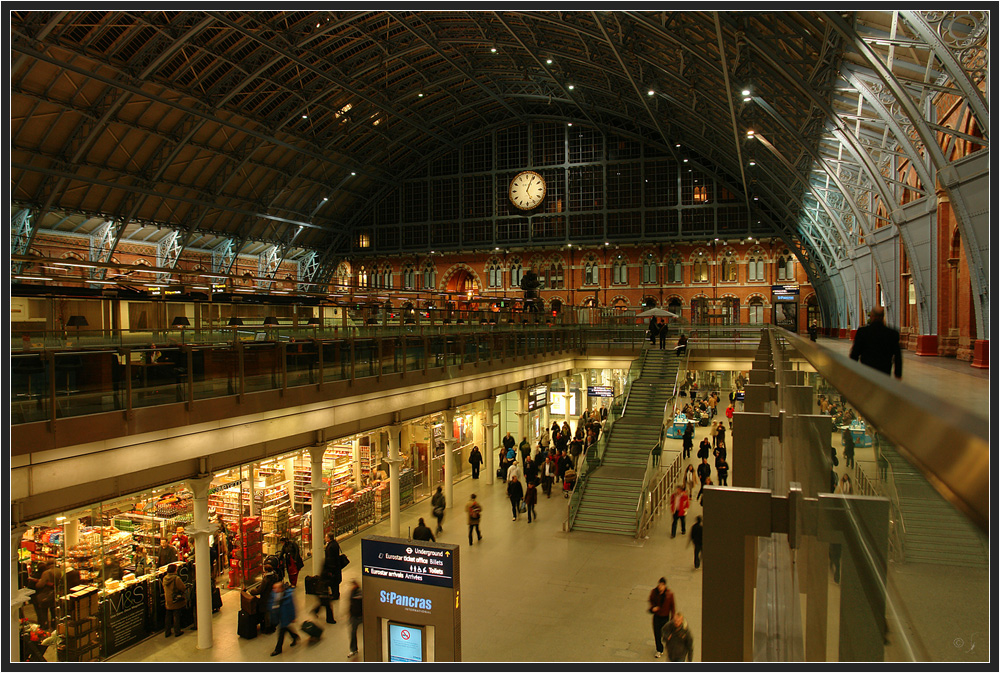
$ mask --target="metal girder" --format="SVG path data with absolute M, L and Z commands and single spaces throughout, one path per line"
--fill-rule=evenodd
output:
M 948 162 L 936 140 L 934 132 L 927 124 L 923 115 L 912 99 L 893 74 L 891 70 L 846 21 L 836 13 L 826 12 L 825 17 L 872 67 L 895 97 L 922 142 L 932 163 L 937 169 L 939 178 L 954 207 L 955 216 L 962 235 L 962 241 L 967 257 L 973 289 L 975 296 L 977 334 L 988 334 L 989 322 L 989 283 L 986 273 L 988 265 L 983 257 L 984 250 L 988 253 L 988 244 L 983 244 L 984 232 L 988 237 L 988 229 L 974 226 L 971 213 L 963 201 L 965 195 L 959 190 L 953 190 L 951 186 L 957 184 L 954 167 Z
M 126 225 L 119 221 L 107 220 L 88 236 L 89 242 L 88 250 L 89 254 L 89 261 L 103 263 L 110 263 L 113 253 Z M 88 270 L 90 277 L 95 280 L 102 280 L 106 274 L 107 268 L 96 268 Z
M 319 268 L 317 251 L 312 250 L 308 250 L 304 256 L 297 261 L 298 266 L 297 277 L 299 281 L 297 285 L 298 291 L 302 292 L 315 291 L 315 285 L 313 282 Z
M 214 273 L 219 274 L 227 275 L 231 272 L 232 266 L 236 259 L 239 249 L 231 238 L 226 238 L 218 245 L 212 249 L 212 269 Z
M 928 20 L 933 23 L 940 23 L 944 17 L 945 12 L 935 12 L 907 10 L 900 10 L 899 14 L 925 44 L 931 48 L 935 56 L 942 64 L 963 98 L 967 101 L 985 137 L 988 137 L 990 127 L 988 103 L 983 93 L 970 79 L 968 73 L 946 44 L 939 33 L 932 28 Z M 976 26 L 972 38 L 966 45 L 957 47 L 964 50 L 976 48 L 976 43 L 981 39 L 986 39 L 983 33 L 988 33 L 988 26 Z M 989 76 L 986 72 L 982 72 L 983 77 Z M 982 12 L 988 17 L 989 11 Z M 964 55 L 968 61 L 968 55 Z
M 37 227 L 36 223 L 30 210 L 26 208 L 15 212 L 11 221 L 11 256 L 27 255 L 32 243 Z M 12 263 L 12 274 L 21 274 L 25 263 L 16 261 Z
M 274 245 L 270 245 L 257 256 L 257 277 L 256 284 L 258 289 L 269 290 L 272 284 L 271 280 L 278 267 L 279 261 L 278 253 L 280 249 Z
M 170 268 L 175 267 L 181 252 L 181 247 L 179 243 L 179 234 L 176 230 L 172 230 L 156 244 L 157 252 L 156 251 L 157 266 L 163 268 Z M 165 273 L 157 274 L 158 282 L 166 282 L 171 274 Z

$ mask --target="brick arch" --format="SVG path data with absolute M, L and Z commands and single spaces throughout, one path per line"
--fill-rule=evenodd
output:
M 437 284 L 439 288 L 447 288 L 449 283 L 453 277 L 457 275 L 461 272 L 467 273 L 471 277 L 479 291 L 482 291 L 484 287 L 480 276 L 470 265 L 463 263 L 456 263 L 450 267 L 442 274 L 441 279 Z

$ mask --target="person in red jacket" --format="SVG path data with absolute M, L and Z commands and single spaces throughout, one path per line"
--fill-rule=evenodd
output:
M 663 655 L 664 647 L 662 640 L 662 631 L 672 618 L 675 612 L 674 595 L 667 587 L 667 580 L 662 576 L 658 582 L 657 586 L 652 589 L 649 598 L 649 611 L 652 615 L 656 652 L 655 656 L 658 658 Z
M 682 535 L 686 534 L 686 521 L 685 517 L 690 505 L 690 499 L 683 483 L 679 483 L 671 497 L 671 510 L 673 514 L 673 520 L 671 532 L 671 538 L 675 538 L 678 519 L 681 523 L 681 529 Z

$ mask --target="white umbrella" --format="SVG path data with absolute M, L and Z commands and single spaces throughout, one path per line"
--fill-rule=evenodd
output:
M 664 309 L 654 307 L 638 314 L 637 317 L 649 317 L 653 316 L 658 317 L 667 317 L 676 318 L 680 316 Z

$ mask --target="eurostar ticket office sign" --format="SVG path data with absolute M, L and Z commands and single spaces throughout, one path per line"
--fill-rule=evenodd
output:
M 461 661 L 459 545 L 376 536 L 362 537 L 361 554 L 364 648 L 363 657 L 364 662 L 406 662 Z

